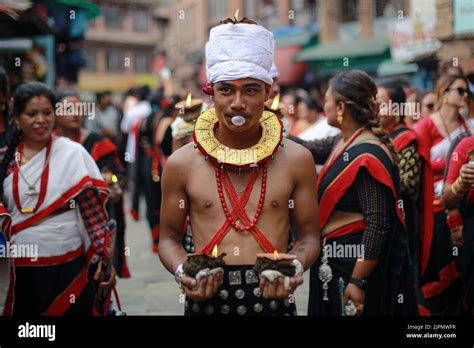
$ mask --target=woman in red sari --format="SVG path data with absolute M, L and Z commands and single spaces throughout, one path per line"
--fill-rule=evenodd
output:
M 430 159 L 433 177 L 434 197 L 433 203 L 434 217 L 434 234 L 432 254 L 433 259 L 437 261 L 439 272 L 439 280 L 431 281 L 423 286 L 423 294 L 428 308 L 432 315 L 440 315 L 459 314 L 462 309 L 461 301 L 462 297 L 462 288 L 458 269 L 455 262 L 446 219 L 445 207 L 442 195 L 443 185 L 443 176 L 450 147 L 457 136 L 468 129 L 464 120 L 458 111 L 466 105 L 467 93 L 467 81 L 463 75 L 455 74 L 445 74 L 440 77 L 436 87 L 439 109 L 429 117 L 422 118 L 416 125 L 415 130 L 421 140 L 425 141 L 430 151 Z
M 466 134 L 452 150 L 449 160 L 449 164 L 446 171 L 445 184 L 443 195 L 448 212 L 447 219 L 452 244 L 459 249 L 459 254 L 457 258 L 457 264 L 462 282 L 464 291 L 463 302 L 465 312 L 470 315 L 474 315 L 474 136 Z
M 330 125 L 341 129 L 342 139 L 337 142 L 319 177 L 317 191 L 320 208 L 320 223 L 323 252 L 311 270 L 310 282 L 309 315 L 378 315 L 417 314 L 416 298 L 412 274 L 409 269 L 408 235 L 404 225 L 403 213 L 398 204 L 399 179 L 396 162 L 397 155 L 387 136 L 380 128 L 376 103 L 377 85 L 365 72 L 358 70 L 349 70 L 336 75 L 331 81 L 325 100 L 325 111 Z M 339 255 L 338 250 L 350 250 L 358 249 L 361 253 Z M 402 304 L 398 300 L 400 294 L 404 300 Z
M 426 309 L 423 305 L 424 302 L 420 286 L 431 280 L 437 280 L 438 270 L 436 266 L 428 262 L 433 238 L 433 190 L 431 169 L 429 159 L 429 151 L 426 145 L 416 134 L 413 130 L 406 126 L 405 121 L 406 112 L 411 105 L 406 103 L 406 96 L 402 86 L 395 81 L 385 81 L 378 86 L 377 100 L 379 104 L 380 125 L 389 135 L 392 140 L 399 157 L 400 193 L 401 201 L 405 215 L 405 220 L 408 232 L 411 258 L 412 260 L 420 314 L 428 314 Z

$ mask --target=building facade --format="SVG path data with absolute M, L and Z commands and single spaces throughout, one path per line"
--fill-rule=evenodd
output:
M 79 80 L 78 87 L 83 90 L 94 91 L 99 91 L 107 89 L 119 92 L 123 92 L 132 86 L 147 84 L 151 87 L 156 86 L 156 77 L 153 71 L 153 64 L 156 53 L 156 49 L 159 32 L 154 10 L 156 6 L 156 1 L 131 1 L 112 0 L 108 1 L 100 0 L 95 2 L 100 6 L 102 15 L 90 22 L 84 43 L 84 50 L 86 54 L 87 66 L 81 73 Z

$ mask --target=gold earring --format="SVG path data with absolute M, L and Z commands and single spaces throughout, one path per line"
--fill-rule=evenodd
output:
M 337 122 L 340 124 L 338 125 L 342 125 L 343 121 L 343 112 L 338 112 L 337 115 Z
M 444 97 L 443 100 L 443 104 L 447 104 L 448 101 L 446 97 Z
M 16 126 L 17 130 L 20 131 L 21 129 L 19 124 L 17 121 Z

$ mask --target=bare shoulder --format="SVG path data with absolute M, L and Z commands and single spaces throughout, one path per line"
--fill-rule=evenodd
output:
M 196 151 L 194 148 L 193 143 L 190 143 L 183 146 L 171 154 L 168 158 L 164 167 L 164 170 L 174 174 L 180 174 L 184 175 L 185 173 L 190 171 L 190 168 L 196 157 Z
M 283 141 L 284 145 L 284 149 L 280 149 L 284 154 L 285 162 L 290 164 L 299 166 L 307 164 L 308 165 L 315 165 L 313 157 L 310 151 L 301 145 L 289 139 L 285 138 Z

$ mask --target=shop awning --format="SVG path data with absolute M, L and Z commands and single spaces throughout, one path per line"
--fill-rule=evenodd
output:
M 378 67 L 377 70 L 377 75 L 380 77 L 386 77 L 400 75 L 415 73 L 418 69 L 418 64 L 406 64 L 393 62 L 391 59 L 383 61 Z
M 88 0 L 49 0 L 48 5 L 49 6 L 53 6 L 56 4 L 60 4 L 68 6 L 68 7 L 77 8 L 84 10 L 88 19 L 90 20 L 96 18 L 94 17 L 98 17 L 101 13 L 99 6 L 92 2 Z
M 316 27 L 301 28 L 289 27 L 284 29 L 278 29 L 272 32 L 275 38 L 275 48 L 291 46 L 296 46 L 305 47 L 309 44 L 314 43 L 314 40 L 317 38 L 318 32 Z
M 0 52 L 3 51 L 13 52 L 18 51 L 25 51 L 30 50 L 33 46 L 33 41 L 32 39 L 24 38 L 15 38 L 11 39 L 0 39 Z
M 382 55 L 387 51 L 389 51 L 389 40 L 385 37 L 375 37 L 368 39 L 357 39 L 346 42 L 339 41 L 334 43 L 320 44 L 304 49 L 293 57 L 294 61 L 303 61 L 308 62 L 340 59 L 345 57 L 350 58 Z

